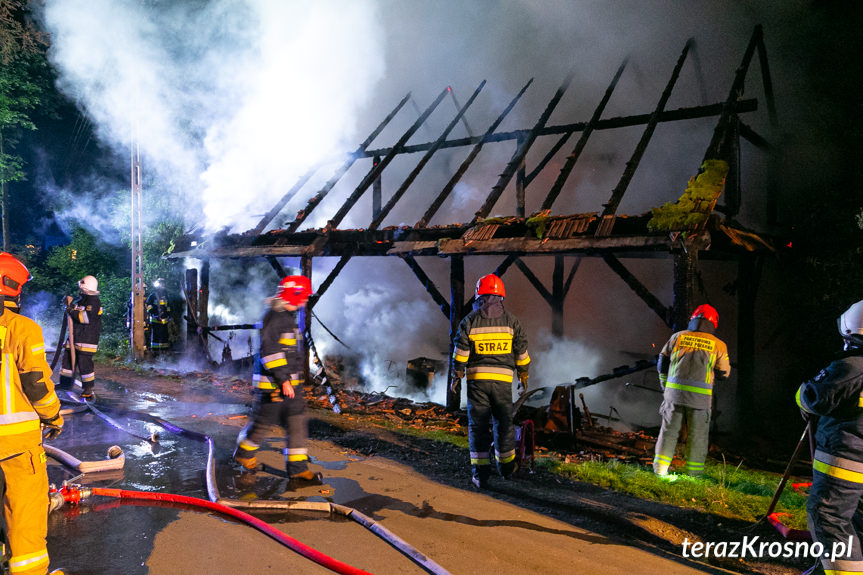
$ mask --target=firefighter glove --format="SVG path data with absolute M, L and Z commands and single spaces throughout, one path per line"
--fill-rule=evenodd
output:
M 450 388 L 453 393 L 459 393 L 461 385 L 461 377 L 458 373 L 454 373 L 451 379 Z
M 58 414 L 56 417 L 50 420 L 41 420 L 44 431 L 43 439 L 47 440 L 52 440 L 59 436 L 62 431 L 62 429 L 64 422 L 62 417 Z
M 518 374 L 518 378 L 519 382 L 520 392 L 523 393 L 527 391 L 528 386 L 529 372 L 523 372 Z

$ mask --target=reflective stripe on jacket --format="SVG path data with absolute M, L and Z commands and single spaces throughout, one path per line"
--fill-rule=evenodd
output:
M 75 304 L 70 314 L 73 324 L 73 337 L 76 350 L 86 353 L 95 353 L 98 348 L 98 344 L 102 328 L 101 321 L 102 309 L 99 296 L 90 294 L 80 294 L 79 298 Z M 68 339 L 65 346 L 69 347 Z
M 796 398 L 798 405 L 808 413 L 819 416 L 816 432 L 816 456 L 813 467 L 817 471 L 855 482 L 863 483 L 863 462 L 863 412 L 860 408 L 860 398 L 863 391 L 863 356 L 856 355 L 835 360 L 814 378 L 802 384 L 797 391 Z M 849 460 L 857 465 L 848 465 Z M 855 350 L 859 355 L 863 350 Z
M 716 371 L 724 378 L 730 374 L 730 363 L 726 344 L 714 335 L 704 332 L 684 330 L 672 335 L 661 351 L 660 365 L 665 364 L 661 357 L 669 358 L 664 397 L 677 405 L 692 407 L 698 409 L 710 409 L 715 375 Z
M 283 302 L 274 297 L 271 301 L 271 308 L 263 318 L 260 331 L 260 352 L 254 364 L 252 387 L 262 391 L 278 390 L 283 382 L 288 381 L 295 386 L 302 383 L 305 355 L 302 336 L 298 326 L 297 313 L 285 309 Z
M 0 348 L 2 355 L 0 370 L 0 458 L 1 458 L 41 444 L 40 420 L 53 420 L 59 415 L 60 403 L 50 379 L 51 371 L 46 359 L 44 342 L 41 328 L 30 319 L 7 310 L 0 315 Z
M 486 380 L 512 383 L 514 374 L 528 372 L 530 360 L 526 335 L 517 318 L 505 310 L 499 317 L 484 317 L 480 310 L 476 309 L 468 314 L 461 322 L 454 343 L 453 361 L 456 373 L 460 376 L 467 374 L 467 380 Z

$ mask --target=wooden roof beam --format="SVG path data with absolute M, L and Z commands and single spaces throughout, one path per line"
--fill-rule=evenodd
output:
M 519 100 L 533 81 L 531 78 L 509 103 L 508 105 L 489 127 L 484 136 L 477 139 L 472 150 L 462 163 L 459 168 L 444 187 L 418 222 L 414 226 L 418 228 L 424 228 L 436 213 L 482 149 L 487 137 L 490 137 Z
M 437 107 L 447 94 L 446 87 L 402 136 L 391 150 L 366 176 L 356 188 L 329 222 L 327 226 L 328 229 L 335 229 L 372 183 L 401 151 L 407 142 Z
M 299 212 L 294 220 L 287 227 L 288 231 L 295 232 L 315 207 L 316 207 L 343 176 L 358 158 L 364 157 L 364 153 L 373 140 L 379 135 L 411 97 L 409 92 L 373 131 L 354 153 L 350 155 L 344 163 L 318 193 L 309 200 L 305 208 Z M 262 231 L 266 224 L 262 227 L 258 224 Z M 283 198 L 284 202 L 282 206 L 288 201 Z
M 491 211 L 511 179 L 522 163 L 527 153 L 539 134 L 539 130 L 544 127 L 572 81 L 573 76 L 571 72 L 558 89 L 534 126 L 522 140 L 512 158 L 500 176 L 498 181 L 492 188 L 484 203 L 473 218 L 473 222 L 486 218 Z
M 374 230 L 378 228 L 383 220 L 401 198 L 444 141 L 449 134 L 463 117 L 465 113 L 475 100 L 487 82 L 484 79 L 479 85 L 463 107 L 460 108 L 455 116 L 447 126 L 432 146 L 424 155 L 408 176 L 368 226 L 368 230 Z M 448 86 L 447 90 L 452 91 Z
M 598 124 L 608 102 L 627 64 L 628 59 L 624 59 L 617 71 L 579 139 L 572 151 L 568 156 L 555 182 L 542 203 L 540 210 L 550 210 L 554 202 L 557 198 L 587 143 L 588 139 Z
M 402 258 L 423 285 L 429 294 L 441 310 L 446 318 L 450 319 L 450 304 L 440 292 L 434 283 L 411 255 L 405 255 Z
M 664 111 L 659 118 L 660 123 L 695 119 L 719 116 L 722 112 L 725 102 L 699 106 L 680 108 L 673 110 Z M 469 146 L 481 143 L 504 142 L 526 137 L 531 130 L 524 129 L 495 133 L 487 133 L 486 135 L 448 140 L 441 145 L 441 149 Z M 598 121 L 594 130 L 604 130 L 630 127 L 647 124 L 652 114 L 639 114 L 637 115 L 610 118 Z M 559 135 L 569 133 L 583 131 L 588 126 L 589 122 L 577 122 L 569 124 L 547 126 L 537 132 L 539 136 Z M 734 111 L 738 113 L 748 113 L 758 110 L 758 103 L 756 99 L 743 99 L 734 103 Z M 400 153 L 414 153 L 426 151 L 433 143 L 427 142 L 403 147 Z M 392 148 L 382 148 L 367 151 L 362 155 L 369 158 L 389 153 Z
M 671 308 L 663 305 L 661 301 L 622 264 L 613 254 L 607 253 L 602 256 L 608 265 L 648 306 L 651 309 L 658 315 L 667 326 L 671 327 Z
M 596 232 L 597 237 L 608 236 L 611 232 L 616 216 L 617 209 L 628 187 L 659 121 L 661 115 L 673 90 L 689 51 L 694 41 L 691 37 L 685 45 L 669 80 L 651 117 L 621 177 L 601 215 L 601 219 Z

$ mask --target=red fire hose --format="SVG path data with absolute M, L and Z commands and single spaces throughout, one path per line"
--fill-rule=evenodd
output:
M 372 575 L 365 571 L 337 560 L 308 546 L 249 514 L 223 505 L 202 499 L 180 495 L 94 487 L 91 492 L 95 495 L 125 499 L 151 500 L 184 504 L 199 507 L 234 517 L 250 525 L 301 555 L 337 573 L 352 575 Z

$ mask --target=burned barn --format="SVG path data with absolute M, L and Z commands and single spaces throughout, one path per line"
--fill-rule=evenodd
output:
M 684 69 L 693 66 L 693 40 L 686 41 L 653 108 L 624 116 L 608 117 L 606 108 L 628 66 L 628 59 L 608 75 L 610 81 L 590 117 L 552 124 L 551 117 L 573 82 L 566 77 L 531 125 L 504 131 L 500 127 L 531 87 L 532 79 L 492 114 L 494 121 L 478 130 L 470 112 L 481 103 L 485 80 L 462 103 L 450 87 L 443 88 L 425 110 L 413 105 L 416 115 L 397 139 L 383 144 L 378 138 L 396 117 L 412 116 L 410 93 L 393 107 L 368 136 L 319 188 L 308 189 L 321 166 L 311 167 L 253 228 L 243 233 L 223 233 L 207 237 L 190 234 L 179 242 L 169 258 L 194 258 L 202 264 L 185 272 L 190 344 L 224 329 L 254 328 L 250 325 L 213 326 L 207 313 L 210 282 L 219 281 L 208 272 L 213 259 L 266 260 L 278 275 L 285 275 L 285 259 L 299 259 L 303 274 L 313 278 L 317 289 L 308 306 L 312 312 L 352 257 L 400 257 L 406 278 L 413 274 L 442 312 L 441 329 L 448 325 L 450 337 L 472 305 L 472 286 L 465 287 L 465 269 L 472 256 L 497 257 L 499 262 L 493 272 L 504 279 L 518 269 L 551 311 L 551 333 L 563 334 L 564 304 L 584 258 L 598 258 L 643 301 L 645 314 L 654 314 L 670 329 L 682 328 L 698 299 L 699 261 L 710 259 L 736 263 L 735 294 L 737 301 L 737 352 L 738 401 L 745 406 L 753 385 L 755 353 L 753 310 L 763 261 L 774 249 L 767 238 L 740 225 L 735 218 L 746 200 L 741 165 L 743 149 L 770 157 L 768 138 L 757 132 L 749 118 L 767 115 L 761 124 L 775 127 L 776 119 L 768 62 L 761 27 L 755 27 L 722 100 L 673 109 L 668 104 Z M 712 137 L 705 145 L 701 163 L 689 166 L 690 184 L 667 192 L 664 202 L 646 213 L 624 214 L 618 211 L 624 196 L 644 193 L 630 186 L 660 124 L 707 120 L 713 123 Z M 576 193 L 571 178 L 591 137 L 621 129 L 641 131 L 634 147 L 619 151 L 629 158 L 604 202 L 588 213 L 560 213 L 561 199 Z M 473 214 L 467 221 L 440 223 L 439 211 L 486 149 L 505 146 L 510 160 L 494 168 L 498 180 L 472 208 Z M 459 150 L 460 164 L 439 187 L 422 190 L 423 206 L 411 224 L 383 225 L 434 156 L 446 150 Z M 653 293 L 624 262 L 639 259 L 664 259 L 673 261 L 673 294 Z M 311 215 L 345 182 L 348 171 L 364 173 L 335 212 L 326 215 L 324 227 L 308 227 Z M 433 280 L 425 262 L 444 258 L 449 264 L 448 286 Z M 371 212 L 362 215 L 369 223 L 360 229 L 341 228 L 350 211 L 353 215 L 370 199 Z M 448 115 L 446 127 L 433 138 L 421 142 L 431 115 Z M 389 168 L 396 161 L 412 163 L 412 170 L 390 189 Z M 315 277 L 315 259 L 336 258 L 337 263 L 324 278 Z M 501 216 L 495 209 L 504 194 L 514 196 L 515 212 Z M 542 278 L 530 264 L 543 258 L 550 262 L 551 277 Z M 759 190 L 766 195 L 767 222 L 775 217 L 776 207 L 771 190 Z M 305 205 L 294 215 L 283 213 L 290 202 L 306 197 Z M 763 101 L 746 94 L 747 79 L 757 83 Z M 447 403 L 451 410 L 459 407 L 459 397 L 449 392 Z M 528 212 L 527 204 L 540 206 Z M 446 112 L 451 102 L 456 112 Z

